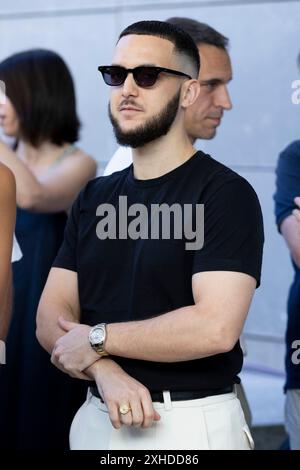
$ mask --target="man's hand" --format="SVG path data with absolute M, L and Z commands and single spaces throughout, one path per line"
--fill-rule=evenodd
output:
M 298 207 L 298 209 L 294 209 L 293 211 L 293 215 L 294 215 L 297 221 L 298 223 L 299 221 L 299 232 L 300 230 L 300 197 L 295 197 L 294 200 L 295 203 Z
M 75 322 L 68 321 L 59 316 L 58 321 L 59 326 L 67 333 L 59 338 L 56 342 L 51 355 L 51 362 L 62 371 L 69 374 L 72 377 L 87 380 L 91 378 L 82 371 L 92 365 L 95 361 L 99 360 L 99 356 L 92 348 L 89 342 L 88 337 L 91 327 L 87 325 L 79 324 Z
M 139 382 L 131 377 L 117 364 L 112 360 L 108 358 L 102 358 L 89 367 L 85 372 L 95 380 L 100 394 L 108 409 L 111 422 L 114 428 L 119 429 L 122 425 L 146 428 L 150 428 L 154 421 L 160 420 L 160 414 L 154 409 L 150 394 L 147 388 Z M 122 405 L 130 405 L 131 411 L 123 415 L 120 414 L 119 407 Z

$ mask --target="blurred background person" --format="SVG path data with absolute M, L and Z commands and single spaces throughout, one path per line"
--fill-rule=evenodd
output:
M 0 248 L 0 340 L 5 341 L 9 325 L 11 314 L 11 296 L 12 292 L 11 285 L 12 280 L 11 271 L 11 263 L 13 240 L 13 232 L 15 224 L 16 208 L 16 195 L 15 180 L 12 172 L 0 163 Z
M 290 441 L 290 448 L 293 450 L 300 450 L 300 369 L 298 364 L 293 361 L 293 355 L 295 351 L 293 347 L 294 341 L 300 340 L 300 224 L 293 212 L 296 207 L 294 199 L 300 192 L 300 140 L 292 143 L 280 154 L 276 171 L 277 175 L 277 186 L 275 196 L 275 210 L 278 229 L 284 238 L 288 246 L 294 271 L 294 278 L 289 292 L 287 306 L 286 350 L 285 362 L 286 378 L 284 389 L 286 394 L 285 409 L 285 425 Z
M 52 366 L 49 355 L 42 350 L 35 337 L 37 305 L 53 261 L 62 241 L 68 210 L 81 188 L 96 174 L 96 162 L 83 151 L 74 145 L 78 138 L 80 124 L 76 112 L 74 86 L 70 72 L 60 56 L 50 50 L 36 49 L 12 55 L 0 63 L 0 78 L 6 85 L 6 101 L 0 107 L 0 121 L 4 134 L 16 138 L 13 150 L 0 140 L 0 161 L 9 167 L 16 179 L 16 193 L 17 207 L 16 234 L 23 256 L 13 267 L 14 302 L 12 319 L 7 341 L 6 366 L 1 369 L 0 406 L 0 448 L 68 448 L 68 429 L 75 410 L 82 399 L 79 388 L 71 378 L 66 376 Z
M 300 366 L 297 360 L 295 346 L 300 339 L 300 217 L 299 213 L 300 201 L 300 140 L 296 140 L 287 147 L 280 155 L 278 160 L 276 172 L 277 178 L 276 182 L 275 207 L 276 222 L 279 231 L 285 239 L 289 250 L 294 271 L 294 278 L 289 293 L 287 305 L 286 352 L 285 362 L 286 380 L 284 389 L 286 394 L 285 409 L 285 427 L 289 437 L 290 445 L 291 450 L 300 450 Z M 300 54 L 298 60 L 298 66 L 300 66 Z

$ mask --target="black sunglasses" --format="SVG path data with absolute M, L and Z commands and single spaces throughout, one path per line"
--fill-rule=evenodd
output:
M 153 86 L 157 80 L 159 73 L 166 73 L 174 75 L 191 79 L 192 77 L 182 72 L 166 68 L 161 67 L 149 66 L 139 66 L 132 69 L 127 69 L 121 66 L 99 66 L 98 69 L 102 74 L 104 80 L 107 85 L 112 86 L 118 86 L 123 85 L 129 73 L 132 73 L 135 81 L 138 86 L 144 88 Z

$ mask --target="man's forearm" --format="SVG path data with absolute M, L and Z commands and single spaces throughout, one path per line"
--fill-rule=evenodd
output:
M 44 303 L 43 305 L 39 306 L 38 310 L 37 321 L 37 326 L 36 335 L 39 342 L 44 349 L 50 354 L 51 354 L 54 346 L 57 340 L 66 333 L 63 329 L 59 326 L 58 321 L 59 316 L 63 316 L 67 320 L 74 322 L 79 322 L 77 317 L 72 311 L 69 307 L 60 304 L 52 303 Z
M 227 339 L 226 335 L 221 326 L 219 328 L 213 315 L 207 315 L 199 310 L 196 306 L 188 306 L 159 316 L 148 320 L 133 322 L 117 323 L 107 325 L 107 339 L 105 344 L 105 348 L 108 353 L 112 355 L 136 359 L 158 362 L 177 362 L 197 359 L 221 353 L 231 349 L 231 345 Z

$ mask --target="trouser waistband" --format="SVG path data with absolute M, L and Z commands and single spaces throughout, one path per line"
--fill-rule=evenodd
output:
M 192 400 L 209 397 L 210 396 L 221 395 L 233 392 L 233 386 L 227 386 L 229 387 L 215 389 L 211 389 L 192 391 L 169 391 L 171 400 L 174 401 L 181 401 Z M 164 403 L 164 398 L 163 391 L 159 391 L 155 392 L 150 392 L 151 397 L 153 402 L 159 402 Z M 103 400 L 96 386 L 91 386 L 90 390 L 93 395 L 98 398 L 103 402 Z

